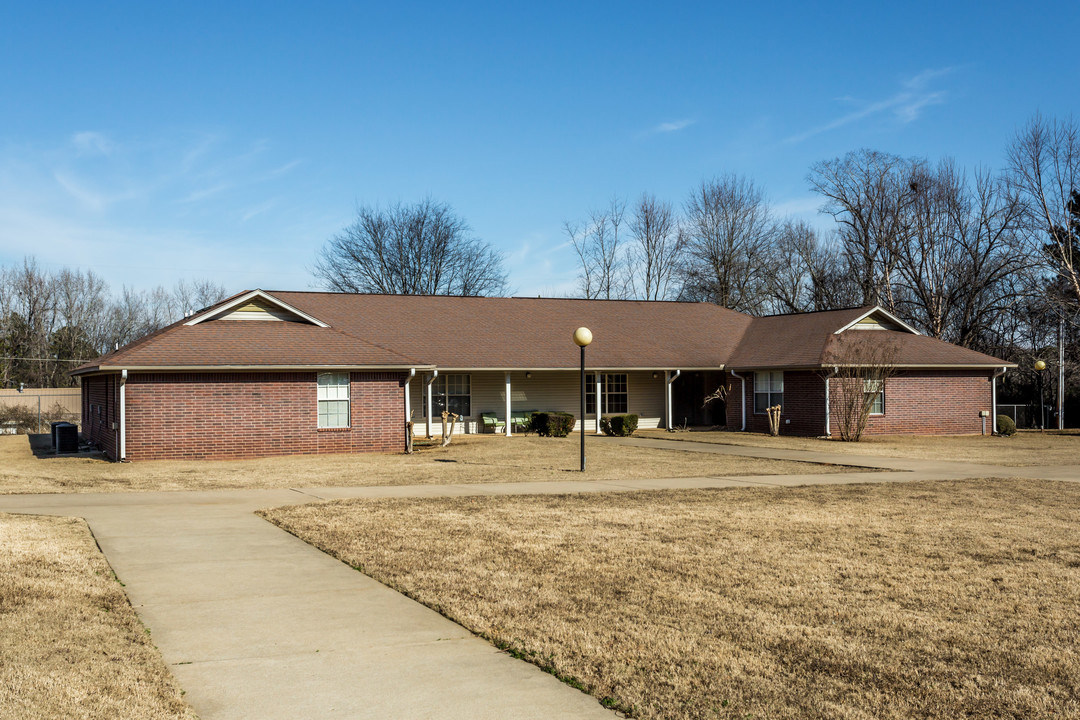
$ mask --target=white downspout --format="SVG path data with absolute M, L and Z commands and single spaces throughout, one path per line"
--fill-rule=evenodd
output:
M 601 420 L 603 401 L 602 403 L 601 373 L 594 373 L 595 391 L 595 435 L 602 435 L 601 424 Z
M 992 400 L 991 419 L 992 435 L 997 434 L 997 411 L 996 388 L 996 384 L 997 378 L 1002 376 L 1007 372 L 1007 367 L 1003 367 L 999 370 L 995 370 L 991 378 L 992 388 Z
M 741 380 L 742 416 L 742 426 L 740 431 L 746 431 L 746 406 L 745 377 L 739 375 L 735 370 L 729 370 L 730 374 L 734 377 Z
M 118 460 L 122 462 L 126 461 L 126 383 L 128 375 L 127 369 L 121 369 L 121 375 L 119 393 L 119 445 Z
M 416 376 L 416 368 L 411 368 L 404 384 L 404 409 L 406 428 L 411 421 L 412 412 L 411 405 L 411 390 L 410 386 L 411 380 Z
M 672 383 L 681 375 L 681 369 L 676 369 L 673 375 L 671 371 L 665 371 L 666 393 L 666 428 L 669 432 L 673 430 L 672 387 Z
M 505 376 L 505 436 L 510 438 L 512 434 L 511 425 L 512 399 L 511 394 L 512 390 L 511 383 L 511 373 L 506 371 Z
M 433 410 L 432 397 L 432 384 L 438 376 L 438 369 L 432 371 L 432 374 L 426 381 L 427 410 L 426 415 L 426 438 L 428 439 L 432 438 L 431 422 L 431 418 Z
M 825 423 L 824 428 L 826 437 L 831 437 L 831 420 L 830 379 L 838 374 L 838 367 L 834 366 L 830 372 L 824 377 L 825 387 Z

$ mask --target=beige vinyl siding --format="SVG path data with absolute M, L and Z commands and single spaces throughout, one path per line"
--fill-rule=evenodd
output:
M 531 378 L 526 378 L 526 372 L 511 372 L 511 411 L 544 410 L 571 412 L 577 417 L 580 409 L 580 373 L 573 371 L 534 371 Z M 664 410 L 664 377 L 662 372 L 654 379 L 651 372 L 627 372 L 628 413 L 639 414 L 639 429 L 659 427 Z M 477 433 L 480 413 L 494 412 L 500 421 L 505 421 L 505 372 L 477 371 L 469 373 L 471 381 L 471 416 L 465 421 L 465 433 Z M 419 372 L 409 387 L 415 434 L 421 435 L 425 433 L 424 403 L 425 385 L 428 375 Z M 595 432 L 595 418 L 589 413 L 585 423 L 586 432 Z M 432 417 L 432 433 L 441 433 L 441 416 Z
M 214 320 L 250 320 L 273 321 L 301 321 L 302 319 L 290 312 L 278 306 L 259 300 L 254 300 L 231 309 L 214 318 Z

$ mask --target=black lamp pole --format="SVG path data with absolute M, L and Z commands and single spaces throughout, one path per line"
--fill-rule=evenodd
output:
M 586 467 L 585 446 L 585 416 L 586 412 L 585 367 L 585 347 L 592 342 L 593 337 L 591 331 L 585 327 L 578 327 L 573 334 L 573 340 L 580 348 L 580 414 L 579 418 L 581 439 L 580 461 L 580 469 L 583 473 Z
M 580 413 L 581 423 L 580 434 L 581 438 L 580 447 L 580 469 L 583 473 L 586 468 L 585 441 L 585 415 L 586 411 L 585 366 L 585 346 L 581 346 L 580 351 Z

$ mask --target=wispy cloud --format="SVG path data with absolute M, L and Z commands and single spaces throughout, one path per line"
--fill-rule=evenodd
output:
M 113 152 L 115 145 L 108 137 L 101 133 L 90 131 L 83 131 L 74 134 L 71 138 L 71 143 L 78 155 L 82 156 L 93 155 L 103 155 L 108 156 Z
M 899 89 L 887 98 L 863 104 L 861 108 L 843 115 L 829 122 L 789 137 L 784 141 L 788 143 L 798 143 L 817 135 L 831 131 L 871 117 L 891 114 L 898 123 L 905 125 L 917 120 L 926 107 L 943 103 L 947 96 L 947 91 L 931 88 L 934 81 L 955 71 L 955 67 L 937 69 L 929 69 L 901 82 Z M 860 103 L 849 96 L 838 100 L 847 103 Z
M 676 132 L 680 131 L 696 123 L 698 120 L 691 118 L 683 119 L 661 123 L 650 129 L 649 134 L 660 134 Z

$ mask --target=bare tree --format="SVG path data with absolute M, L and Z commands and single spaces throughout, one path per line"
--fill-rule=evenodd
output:
M 888 381 L 897 373 L 896 361 L 898 350 L 894 343 L 882 340 L 880 332 L 850 330 L 836 337 L 828 351 L 827 362 L 833 366 L 832 372 L 826 376 L 826 382 L 831 382 L 833 390 L 830 394 L 830 414 L 838 428 L 841 440 L 858 442 L 861 438 L 874 411 L 883 412 L 884 406 L 877 410 L 876 405 L 885 402 Z
M 1011 184 L 1024 203 L 1023 208 L 1029 251 L 1041 257 L 1047 270 L 1055 276 L 1073 304 L 1080 302 L 1080 128 L 1072 117 L 1061 121 L 1036 115 L 1014 138 L 1008 148 L 1008 173 Z
M 681 297 L 688 300 L 707 301 L 733 309 L 752 313 L 761 311 L 766 304 L 770 251 L 776 229 L 763 193 L 749 178 L 728 175 L 704 181 L 693 190 L 685 205 L 685 248 L 680 273 Z
M 685 238 L 670 202 L 660 201 L 652 194 L 644 193 L 632 209 L 630 228 L 633 235 L 633 243 L 627 250 L 627 273 L 632 297 L 650 301 L 664 300 L 670 297 L 675 272 L 679 265 Z
M 951 160 L 943 160 L 935 170 L 921 164 L 915 167 L 908 183 L 910 198 L 906 208 L 905 232 L 896 239 L 895 249 L 897 271 L 893 279 L 900 292 L 894 292 L 896 309 L 931 336 L 970 346 L 1005 312 L 1015 304 L 1017 298 L 1010 290 L 1009 278 L 1026 271 L 1028 264 L 1018 245 L 1020 205 L 1003 184 L 987 172 L 978 172 L 973 186 Z
M 864 148 L 832 160 L 815 163 L 811 168 L 808 178 L 812 189 L 826 199 L 822 211 L 833 216 L 838 225 L 838 236 L 846 256 L 849 271 L 853 272 L 861 290 L 860 305 L 881 304 L 891 308 L 895 306 L 893 276 L 897 259 L 896 250 L 906 231 L 906 212 L 912 197 L 909 180 L 918 162 Z
M 581 292 L 586 299 L 624 299 L 629 291 L 626 261 L 620 236 L 625 210 L 625 201 L 613 197 L 606 207 L 592 211 L 585 223 L 564 222 L 564 229 L 578 257 L 581 269 L 579 280 Z
M 411 205 L 395 205 L 385 209 L 363 206 L 358 208 L 356 221 L 329 240 L 319 254 L 313 273 L 329 289 L 346 292 L 418 295 L 498 295 L 506 292 L 507 280 L 502 255 L 486 243 L 472 236 L 468 223 L 447 204 L 427 199 Z

